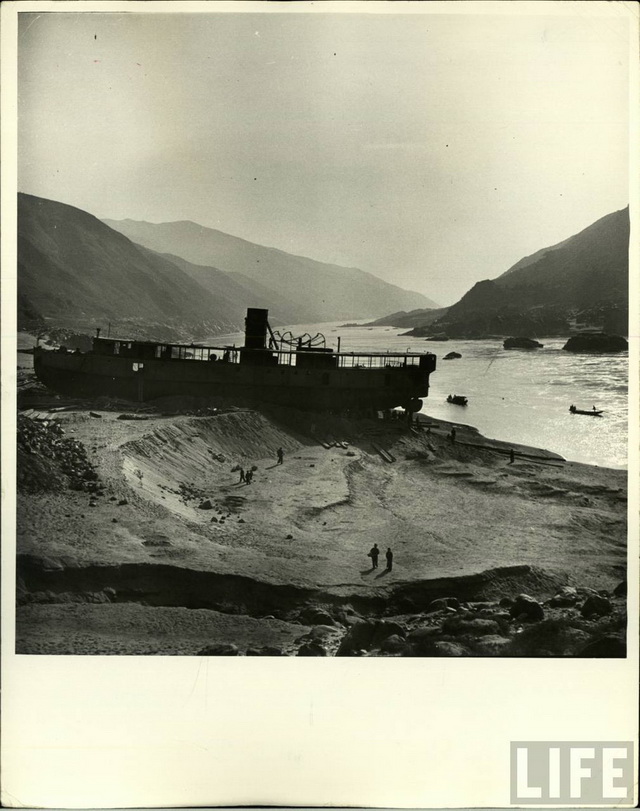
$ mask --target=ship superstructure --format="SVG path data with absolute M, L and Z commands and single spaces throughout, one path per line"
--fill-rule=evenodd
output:
M 50 350 L 39 346 L 34 349 L 34 368 L 39 379 L 54 390 L 77 396 L 106 395 L 136 401 L 146 401 L 174 395 L 235 398 L 240 402 L 267 402 L 305 409 L 335 411 L 369 409 L 381 410 L 401 406 L 411 411 L 421 410 L 420 398 L 428 395 L 430 374 L 436 369 L 436 357 L 433 353 L 343 352 L 327 348 L 323 335 L 294 337 L 273 332 L 268 324 L 268 310 L 249 308 L 245 322 L 244 346 L 208 346 L 132 340 L 95 336 L 90 352 L 71 352 L 64 349 Z

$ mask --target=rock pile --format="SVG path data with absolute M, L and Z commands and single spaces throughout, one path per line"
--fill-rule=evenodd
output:
M 94 467 L 88 459 L 86 449 L 78 440 L 65 438 L 63 428 L 55 422 L 43 423 L 19 415 L 17 425 L 17 479 L 18 489 L 27 492 L 37 492 L 45 490 L 61 490 L 67 487 L 78 490 L 95 491 L 98 487 L 98 476 Z
M 299 621 L 315 626 L 310 634 L 297 640 L 302 643 L 297 655 L 436 657 L 451 656 L 493 657 L 498 656 L 533 657 L 551 656 L 566 657 L 621 657 L 626 655 L 626 592 L 619 586 L 611 594 L 590 589 L 564 586 L 552 597 L 542 602 L 524 593 L 489 602 L 465 602 L 453 597 L 435 599 L 424 611 L 382 619 L 360 617 L 351 609 L 332 612 L 324 608 L 309 606 L 298 614 Z
M 268 646 L 249 648 L 245 652 L 225 643 L 213 643 L 201 650 L 200 655 L 221 655 L 331 657 L 543 657 L 618 658 L 626 656 L 626 591 L 623 583 L 611 592 L 563 585 L 551 598 L 542 601 L 524 593 L 483 602 L 465 601 L 454 596 L 436 599 L 423 610 L 394 616 L 377 617 L 363 616 L 348 605 L 310 603 L 283 614 L 280 619 L 304 626 L 304 633 L 282 647 Z

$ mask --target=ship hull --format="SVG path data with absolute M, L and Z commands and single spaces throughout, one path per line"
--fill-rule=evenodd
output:
M 37 347 L 34 352 L 34 367 L 37 377 L 47 386 L 61 393 L 73 396 L 92 397 L 102 395 L 139 402 L 177 395 L 209 398 L 219 396 L 249 403 L 270 403 L 308 410 L 388 409 L 398 406 L 406 407 L 429 393 L 429 370 L 415 366 L 368 369 L 342 368 L 329 370 L 299 369 L 294 366 L 263 367 L 230 363 L 187 360 L 149 360 L 139 363 L 126 358 L 98 356 L 91 353 L 69 353 L 47 350 Z

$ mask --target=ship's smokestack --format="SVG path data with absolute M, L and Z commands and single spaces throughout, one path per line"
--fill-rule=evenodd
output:
M 245 320 L 245 348 L 250 349 L 266 349 L 266 340 L 268 325 L 268 309 L 248 308 Z

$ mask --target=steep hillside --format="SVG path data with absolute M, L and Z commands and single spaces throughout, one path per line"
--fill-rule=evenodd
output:
M 359 269 L 341 267 L 290 254 L 280 250 L 259 245 L 189 221 L 155 224 L 130 220 L 104 220 L 108 225 L 120 231 L 134 241 L 155 251 L 177 255 L 192 263 L 202 266 L 212 266 L 231 273 L 240 273 L 252 280 L 258 282 L 293 303 L 303 316 L 295 320 L 320 321 L 381 316 L 392 309 L 438 306 L 420 294 L 401 289 Z
M 408 312 L 404 311 L 393 313 L 368 323 L 364 326 L 391 326 L 401 328 L 410 328 L 418 326 L 425 326 L 444 316 L 449 308 L 435 308 L 433 309 L 416 309 Z
M 622 333 L 627 321 L 628 293 L 629 212 L 627 208 L 602 218 L 578 234 L 556 245 L 541 250 L 521 260 L 497 279 L 480 281 L 431 326 L 433 330 L 445 332 L 452 337 L 479 337 L 490 334 L 566 335 L 570 330 L 568 322 L 572 319 Z
M 503 288 L 526 296 L 530 304 L 556 304 L 583 309 L 598 305 L 605 301 L 615 304 L 628 304 L 628 276 L 629 212 L 627 208 L 602 218 L 578 234 L 556 246 L 547 249 L 531 264 L 518 267 L 522 261 L 495 280 Z
M 216 268 L 194 264 L 178 256 L 171 254 L 156 254 L 148 249 L 141 248 L 169 260 L 186 273 L 195 281 L 214 295 L 221 296 L 231 300 L 237 309 L 237 302 L 242 302 L 243 308 L 255 307 L 268 309 L 270 321 L 274 323 L 293 323 L 305 321 L 307 313 L 286 297 L 277 294 L 266 286 L 239 273 L 226 273 Z
M 151 335 L 166 336 L 186 332 L 193 334 L 239 329 L 243 323 L 244 303 L 206 289 L 173 263 L 138 246 L 91 215 L 75 207 L 21 193 L 18 202 L 18 288 L 19 324 L 23 329 L 37 323 L 86 329 L 111 322 L 115 331 L 141 326 Z

